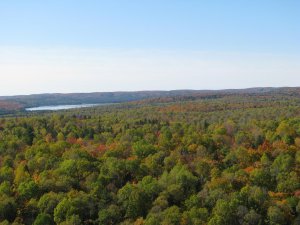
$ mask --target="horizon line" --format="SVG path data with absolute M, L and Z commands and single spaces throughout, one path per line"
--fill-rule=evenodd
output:
M 294 88 L 300 88 L 300 86 L 252 86 L 254 87 L 239 88 L 209 89 L 172 89 L 166 90 L 160 89 L 154 90 L 156 89 L 150 90 L 152 89 L 146 90 L 131 90 L 125 91 L 127 90 L 109 91 L 101 91 L 81 92 L 54 92 L 36 93 L 26 94 L 6 95 L 0 95 L 0 98 L 13 97 L 31 96 L 40 95 L 59 95 L 80 94 L 85 94 L 106 93 L 131 93 L 152 92 L 164 92 L 185 91 L 189 91 L 193 92 L 202 91 L 208 91 L 206 92 L 213 91 L 232 91 L 241 90 L 262 89 L 273 89 Z

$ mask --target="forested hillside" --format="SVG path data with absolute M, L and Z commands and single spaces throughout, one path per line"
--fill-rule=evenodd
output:
M 195 93 L 206 93 L 206 91 L 179 90 L 178 90 L 174 91 L 148 91 L 126 92 L 106 92 L 84 93 L 75 93 L 63 94 L 59 93 L 53 94 L 35 94 L 31 95 L 9 96 L 4 96 L 0 97 L 0 100 L 4 100 L 7 102 L 11 102 L 16 104 L 20 104 L 24 106 L 24 108 L 28 107 L 32 107 L 54 105 L 77 104 L 85 104 L 108 103 L 117 103 L 133 101 L 151 98 L 176 96 L 191 95 Z M 0 108 L 1 110 L 1 103 Z
M 0 115 L 20 112 L 24 112 L 25 108 L 43 106 L 62 105 L 85 104 L 117 103 L 121 103 L 135 101 L 158 102 L 167 102 L 192 100 L 210 98 L 218 98 L 226 96 L 232 96 L 236 95 L 243 96 L 267 95 L 272 96 L 296 96 L 300 97 L 300 88 L 294 87 L 296 88 L 259 88 L 239 89 L 217 90 L 184 90 L 162 91 L 147 91 L 125 92 L 100 92 L 90 93 L 48 94 L 21 95 L 19 96 L 0 96 Z
M 23 107 L 23 105 L 19 103 L 10 101 L 0 100 L 0 115 L 5 114 L 14 113 L 22 109 Z
M 228 225 L 242 224 L 247 225 L 269 224 L 276 225 L 300 224 L 300 99 L 297 90 L 282 92 L 261 90 L 260 92 L 235 93 L 220 95 L 173 97 L 92 108 L 79 109 L 50 113 L 29 113 L 23 116 L 0 118 L 0 218 L 1 224 L 33 224 L 37 225 L 58 224 L 84 224 L 187 225 L 191 224 Z

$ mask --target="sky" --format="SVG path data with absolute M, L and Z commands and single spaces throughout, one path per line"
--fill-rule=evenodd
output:
M 14 95 L 21 94 L 114 91 L 196 89 L 216 89 L 260 87 L 300 86 L 300 1 L 296 0 L 202 0 L 85 0 L 15 0 L 11 1 L 0 1 L 0 95 Z

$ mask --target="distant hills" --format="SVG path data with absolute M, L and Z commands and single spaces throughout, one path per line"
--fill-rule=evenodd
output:
M 182 99 L 186 100 L 188 99 L 192 100 L 200 98 L 213 98 L 231 95 L 273 95 L 300 96 L 300 87 L 285 87 L 279 88 L 264 87 L 260 88 L 237 89 L 217 90 L 183 90 L 161 91 L 147 91 L 125 92 L 106 92 L 84 93 L 76 93 L 62 94 L 58 93 L 52 94 L 39 94 L 29 95 L 7 96 L 0 96 L 0 114 L 5 114 L 25 110 L 25 108 L 42 106 L 55 105 L 82 104 L 112 103 L 119 103 L 135 101 L 169 101 L 173 101 Z

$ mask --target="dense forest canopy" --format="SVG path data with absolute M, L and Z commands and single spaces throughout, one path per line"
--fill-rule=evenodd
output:
M 262 91 L 258 93 L 227 93 L 219 95 L 196 95 L 162 98 L 122 104 L 49 113 L 30 113 L 0 118 L 0 224 L 33 224 L 37 225 L 58 224 L 94 224 L 177 225 L 202 224 L 217 225 L 300 224 L 300 101 L 298 89 L 279 92 L 275 91 Z

